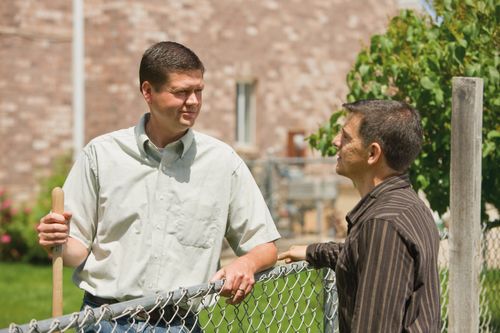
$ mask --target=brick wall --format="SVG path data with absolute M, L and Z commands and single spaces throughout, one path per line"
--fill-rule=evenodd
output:
M 234 145 L 235 137 L 235 87 L 237 79 L 250 78 L 257 80 L 256 103 L 256 150 L 259 155 L 271 150 L 279 155 L 286 153 L 287 131 L 299 129 L 311 132 L 327 120 L 331 112 L 342 103 L 347 92 L 345 77 L 362 45 L 368 43 L 371 34 L 383 31 L 391 15 L 396 14 L 395 0 L 289 0 L 285 1 L 271 0 L 248 1 L 240 0 L 209 0 L 149 1 L 127 0 L 119 1 L 85 0 L 86 141 L 105 132 L 134 125 L 141 114 L 148 111 L 138 89 L 138 65 L 142 54 L 147 47 L 160 40 L 173 40 L 185 44 L 199 55 L 206 67 L 204 105 L 196 128 Z M 47 174 L 54 157 L 72 148 L 71 72 L 71 0 L 12 0 L 0 2 L 0 187 L 5 187 L 20 200 L 32 199 L 37 190 L 37 179 Z
M 20 200 L 31 198 L 36 190 L 36 179 L 47 174 L 54 157 L 71 147 L 71 123 L 72 119 L 71 102 L 71 16 L 71 2 L 62 0 L 56 1 L 0 1 L 0 186 L 5 188 Z

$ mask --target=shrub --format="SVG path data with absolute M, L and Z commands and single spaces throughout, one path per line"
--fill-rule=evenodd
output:
M 26 237 L 37 236 L 32 226 L 30 226 L 29 219 L 31 212 L 29 208 L 23 208 L 19 209 L 14 207 L 13 202 L 5 189 L 0 189 L 0 261 L 16 261 L 21 260 L 24 255 L 27 251 L 27 246 Z M 35 235 L 29 235 L 34 233 Z
M 9 196 L 6 189 L 0 189 L 0 261 L 20 261 L 34 263 L 48 263 L 49 259 L 46 252 L 38 243 L 38 236 L 36 231 L 36 227 L 40 219 L 51 210 L 51 192 L 54 187 L 62 186 L 70 168 L 71 164 L 71 158 L 69 154 L 60 157 L 55 160 L 53 165 L 53 169 L 50 176 L 41 180 L 41 190 L 32 209 L 25 205 L 21 205 L 17 207 Z

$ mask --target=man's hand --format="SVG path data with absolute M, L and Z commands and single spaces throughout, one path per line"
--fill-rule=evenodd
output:
M 277 254 L 277 250 L 274 242 L 269 242 L 255 247 L 245 255 L 237 259 L 230 264 L 222 268 L 212 277 L 211 282 L 224 279 L 226 280 L 221 290 L 220 295 L 228 298 L 227 303 L 234 305 L 240 303 L 251 291 L 255 283 L 254 274 L 265 269 L 272 267 L 276 262 Z
M 69 237 L 69 222 L 73 214 L 69 212 L 65 212 L 62 214 L 50 213 L 43 217 L 36 229 L 38 233 L 39 240 L 39 244 L 45 248 L 50 254 L 52 247 L 59 245 L 64 245 L 63 250 L 63 261 L 65 266 L 74 267 L 78 266 L 87 258 L 89 251 L 81 242 L 73 238 Z
M 72 213 L 68 212 L 64 212 L 63 214 L 51 213 L 48 214 L 41 219 L 36 229 L 38 233 L 39 240 L 39 244 L 45 248 L 49 251 L 53 246 L 65 244 L 67 242 L 69 233 L 69 220 L 71 219 Z
M 212 278 L 211 282 L 218 280 L 225 279 L 225 282 L 221 290 L 220 295 L 228 298 L 226 302 L 233 305 L 240 303 L 251 291 L 255 282 L 254 276 L 255 270 L 255 265 L 246 258 L 245 257 L 241 257 L 219 270 Z
M 285 260 L 285 263 L 291 263 L 291 262 L 304 260 L 306 259 L 306 255 L 307 245 L 293 245 L 295 246 L 291 246 L 289 250 L 279 254 L 278 256 L 278 260 Z

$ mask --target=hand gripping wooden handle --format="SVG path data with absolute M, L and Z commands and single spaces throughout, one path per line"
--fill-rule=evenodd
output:
M 58 245 L 52 248 L 52 252 L 53 290 L 52 297 L 52 316 L 55 317 L 62 316 L 63 312 L 63 266 L 62 249 L 62 245 Z M 52 192 L 52 212 L 60 214 L 64 213 L 64 195 L 63 190 L 59 187 L 55 187 Z

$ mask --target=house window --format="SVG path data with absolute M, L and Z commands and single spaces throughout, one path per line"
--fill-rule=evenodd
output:
M 254 143 L 254 129 L 255 107 L 255 82 L 238 82 L 236 86 L 236 142 L 245 145 L 250 145 Z

